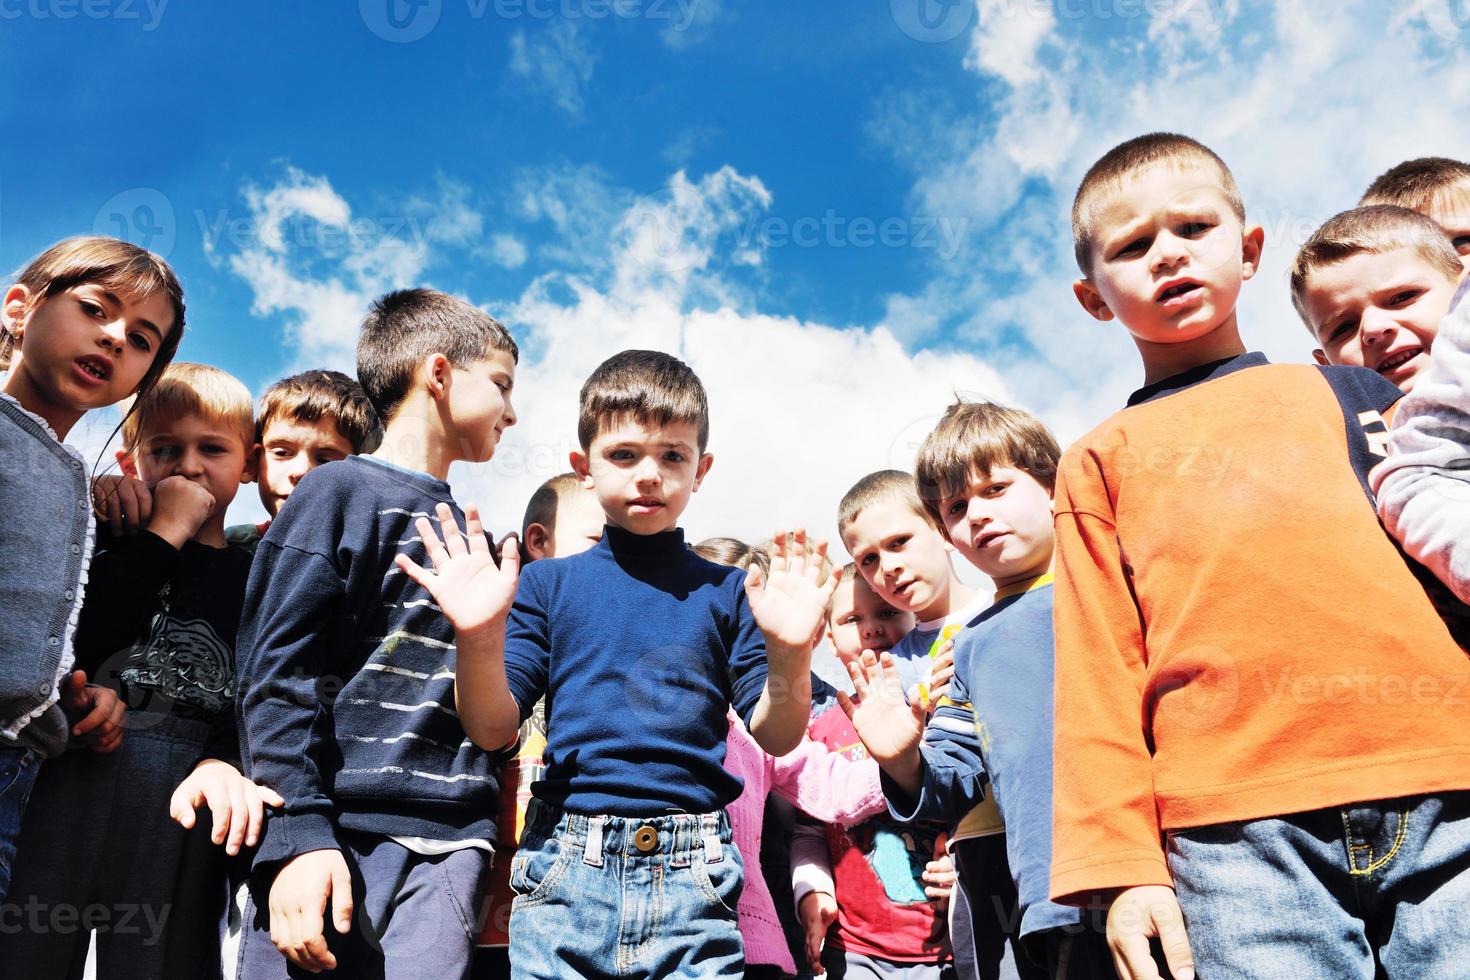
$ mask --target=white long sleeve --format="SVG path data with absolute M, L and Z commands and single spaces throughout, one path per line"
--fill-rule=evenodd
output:
M 1390 457 L 1371 471 L 1370 480 L 1385 527 L 1409 555 L 1427 567 L 1463 601 L 1470 602 L 1470 300 L 1465 300 L 1468 282 L 1458 290 L 1451 312 L 1441 323 L 1426 370 L 1417 377 L 1414 389 L 1397 404 L 1390 434 Z

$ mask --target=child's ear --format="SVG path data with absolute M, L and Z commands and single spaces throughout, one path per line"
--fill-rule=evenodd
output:
M 3 314 L 3 324 L 6 331 L 11 333 L 16 343 L 20 342 L 31 297 L 30 290 L 24 284 L 16 283 L 9 287 L 0 303 L 0 314 Z
M 569 453 L 569 461 L 572 471 L 576 474 L 584 488 L 590 490 L 594 489 L 594 484 L 590 474 L 590 460 L 586 453 L 574 450 Z
M 1324 366 L 1331 364 L 1324 352 L 1321 348 L 1312 350 L 1312 355 L 1317 364 Z
M 428 356 L 421 364 L 420 371 L 421 381 L 431 397 L 437 401 L 446 398 L 452 385 L 453 366 L 445 355 L 437 352 Z
M 522 541 L 523 548 L 528 558 L 535 560 L 554 557 L 552 534 L 547 527 L 539 523 L 532 523 L 526 529 Z
M 247 449 L 240 481 L 241 485 L 256 482 L 259 462 L 262 448 L 257 442 Z
M 713 456 L 709 453 L 703 453 L 700 458 L 696 471 L 693 487 L 693 492 L 697 492 L 703 480 L 707 474 L 713 462 Z
M 1089 279 L 1084 278 L 1074 281 L 1073 288 L 1074 294 L 1085 311 L 1096 320 L 1104 322 L 1112 320 L 1114 315 L 1097 289 Z
M 1264 232 L 1262 226 L 1255 224 L 1247 226 L 1244 230 L 1242 241 L 1242 281 L 1252 278 L 1259 270 L 1264 244 Z
M 139 479 L 136 463 L 132 455 L 125 450 L 118 450 L 115 454 L 115 459 L 122 474 L 127 477 L 135 479 Z

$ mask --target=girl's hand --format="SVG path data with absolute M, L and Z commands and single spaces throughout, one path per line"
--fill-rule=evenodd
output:
M 258 843 L 264 818 L 264 806 L 281 807 L 285 802 L 274 790 L 254 783 L 244 777 L 234 765 L 217 759 L 205 759 L 198 764 L 193 771 L 175 790 L 170 801 L 170 816 L 187 830 L 195 827 L 195 809 L 206 804 L 213 814 L 212 843 L 224 845 L 227 853 L 233 856 L 239 853 L 242 845 L 253 847 Z
M 826 973 L 820 959 L 828 931 L 837 917 L 838 909 L 834 896 L 825 892 L 813 891 L 803 897 L 798 910 L 798 915 L 805 934 L 805 945 L 808 965 L 813 973 L 820 975 Z
M 927 863 L 921 876 L 925 893 L 935 904 L 938 909 L 944 910 L 950 902 L 957 877 L 952 858 L 949 854 L 943 852 L 941 844 L 936 849 L 935 859 Z
M 133 534 L 149 524 L 153 509 L 153 497 L 151 492 L 141 480 L 131 476 L 113 474 L 99 477 L 93 483 L 94 509 L 99 519 L 107 524 L 114 535 Z

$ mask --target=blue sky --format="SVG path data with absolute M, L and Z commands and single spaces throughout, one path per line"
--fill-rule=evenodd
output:
M 1310 347 L 1288 304 L 1282 272 L 1295 246 L 1388 165 L 1429 152 L 1470 157 L 1470 25 L 1462 0 L 1348 0 L 1328 10 L 1304 0 L 886 0 L 843 4 L 716 0 L 350 0 L 222 5 L 138 0 L 0 0 L 0 121 L 8 138 L 0 169 L 0 265 L 13 270 L 50 241 L 86 230 L 120 234 L 166 252 L 186 284 L 190 327 L 180 356 L 225 366 L 257 392 L 286 370 L 323 364 L 350 368 L 353 329 L 373 294 L 422 283 L 460 294 L 501 316 L 523 344 L 519 424 L 496 462 L 454 471 L 456 491 L 484 503 L 498 529 L 512 527 L 533 486 L 563 468 L 579 382 L 600 359 L 626 346 L 663 346 L 691 360 L 712 391 L 716 469 L 688 519 L 692 533 L 759 535 L 797 521 L 828 531 L 837 496 L 866 470 L 909 463 L 918 441 L 955 390 L 1025 403 L 1070 440 L 1111 411 L 1138 380 L 1133 350 L 1119 330 L 1092 323 L 1073 302 L 1066 211 L 1080 173 L 1109 144 L 1151 129 L 1177 129 L 1206 140 L 1234 166 L 1252 216 L 1267 228 L 1267 265 L 1242 302 L 1247 341 L 1279 359 L 1303 359 Z

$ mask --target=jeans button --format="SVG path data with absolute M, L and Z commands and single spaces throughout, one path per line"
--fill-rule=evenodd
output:
M 637 828 L 633 835 L 633 843 L 639 852 L 645 854 L 652 852 L 658 845 L 658 834 L 655 828 L 646 824 Z

